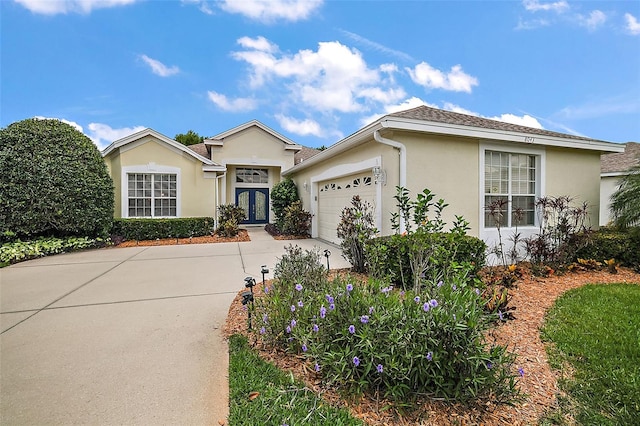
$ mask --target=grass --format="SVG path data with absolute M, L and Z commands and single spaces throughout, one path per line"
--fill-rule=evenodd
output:
M 559 384 L 566 395 L 560 399 L 559 408 L 546 416 L 544 423 L 561 424 L 571 417 L 580 425 L 640 425 L 640 285 L 617 284 L 603 285 L 595 284 L 569 291 L 559 298 L 547 315 L 542 331 L 543 340 L 551 342 L 547 349 L 552 367 L 560 370 L 562 377 Z
M 312 391 L 289 375 L 284 373 L 275 366 L 264 361 L 249 347 L 246 337 L 234 334 L 229 340 L 230 363 L 229 367 L 230 403 L 229 426 L 248 425 L 301 425 L 301 424 L 338 426 L 343 425 L 362 425 L 363 423 L 353 417 L 345 410 L 329 406 Z M 252 392 L 259 392 L 258 396 L 253 399 L 249 397 Z

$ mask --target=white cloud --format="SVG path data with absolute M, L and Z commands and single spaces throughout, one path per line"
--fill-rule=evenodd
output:
M 454 104 L 446 102 L 444 105 L 444 109 L 450 111 L 473 116 L 519 125 L 529 127 L 540 129 L 544 128 L 536 118 L 526 114 L 519 116 L 509 113 L 502 114 L 499 116 L 487 117 L 489 116 L 483 116 L 476 112 L 471 111 Z
M 311 135 L 319 137 L 324 137 L 325 135 L 320 125 L 317 121 L 310 119 L 298 120 L 292 117 L 288 117 L 279 113 L 275 117 L 282 128 L 291 133 L 302 136 L 307 136 Z
M 253 110 L 258 106 L 255 100 L 250 98 L 244 98 L 228 99 L 225 95 L 218 93 L 214 91 L 208 91 L 209 100 L 223 110 L 233 112 L 245 112 Z
M 273 53 L 278 51 L 278 46 L 262 36 L 255 38 L 251 38 L 245 36 L 237 40 L 238 44 L 247 49 L 251 49 L 263 52 Z
M 514 28 L 517 30 L 530 30 L 542 27 L 549 26 L 550 24 L 549 20 L 543 19 L 525 20 L 519 19 L 518 25 Z
M 73 13 L 88 14 L 94 9 L 115 7 L 133 3 L 137 0 L 13 0 L 34 13 L 49 15 Z
M 98 123 L 90 123 L 88 126 L 88 130 L 87 136 L 97 145 L 100 150 L 103 150 L 107 146 L 114 141 L 130 135 L 137 132 L 144 130 L 144 126 L 125 127 L 123 128 L 115 129 L 106 124 Z
M 626 13 L 624 16 L 626 23 L 626 29 L 629 34 L 634 35 L 639 35 L 640 33 L 640 24 L 636 18 L 636 17 L 630 14 L 631 13 Z
M 588 16 L 578 15 L 578 21 L 580 26 L 586 27 L 590 32 L 595 30 L 606 22 L 607 18 L 606 14 L 599 10 L 594 10 Z
M 478 79 L 467 74 L 463 71 L 461 65 L 454 65 L 448 73 L 443 72 L 433 67 L 426 62 L 422 62 L 413 69 L 405 68 L 414 82 L 429 89 L 440 89 L 459 92 L 472 93 L 472 87 L 478 85 Z
M 230 13 L 235 13 L 243 15 L 251 19 L 266 23 L 271 23 L 277 20 L 296 21 L 307 19 L 311 14 L 322 5 L 323 0 L 223 0 L 220 5 L 222 9 Z
M 394 56 L 402 60 L 407 61 L 415 61 L 410 55 L 398 50 L 392 49 L 376 42 L 370 40 L 357 34 L 344 30 L 339 30 L 344 34 L 356 42 L 361 44 L 373 50 L 389 55 Z
M 546 11 L 563 12 L 569 9 L 569 4 L 564 0 L 553 2 L 542 3 L 538 0 L 524 0 L 523 3 L 524 6 L 527 11 L 535 12 L 540 11 Z
M 141 59 L 150 67 L 153 73 L 162 77 L 166 77 L 174 75 L 179 73 L 180 71 L 179 67 L 175 66 L 168 67 L 161 62 L 155 59 L 151 58 L 143 54 L 138 57 Z
M 214 13 L 212 9 L 209 6 L 208 2 L 205 0 L 181 0 L 181 3 L 189 5 L 190 4 L 197 6 L 200 11 L 208 15 L 213 15 Z

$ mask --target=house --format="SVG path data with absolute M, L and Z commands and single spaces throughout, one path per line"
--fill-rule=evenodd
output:
M 246 224 L 265 224 L 271 220 L 270 204 L 270 189 L 280 181 L 283 172 L 293 167 L 296 161 L 296 154 L 304 148 L 259 122 L 254 120 L 217 135 L 199 144 L 188 147 L 152 129 L 146 129 L 111 143 L 102 153 L 115 187 L 115 217 L 129 218 L 146 217 L 152 218 L 214 216 L 218 206 L 233 203 L 243 207 L 248 214 Z M 298 160 L 312 154 L 305 150 Z
M 589 221 L 596 228 L 599 223 L 600 186 L 600 155 L 604 153 L 621 153 L 623 145 L 502 122 L 428 107 L 420 107 L 386 115 L 314 156 L 282 172 L 297 183 L 305 208 L 313 214 L 312 236 L 337 243 L 336 229 L 342 209 L 350 204 L 352 196 L 358 194 L 375 208 L 376 228 L 384 235 L 391 234 L 391 214 L 396 210 L 396 186 L 407 187 L 413 198 L 426 187 L 449 203 L 443 218 L 449 224 L 460 214 L 470 222 L 470 234 L 483 239 L 490 245 L 497 241 L 498 235 L 494 220 L 484 207 L 496 200 L 508 200 L 502 231 L 503 236 L 516 226 L 513 210 L 520 207 L 525 213 L 517 228 L 524 238 L 538 231 L 538 218 L 534 210 L 534 201 L 537 197 L 568 195 L 591 206 Z
M 612 220 L 610 209 L 610 198 L 619 186 L 620 179 L 628 174 L 631 168 L 640 164 L 640 143 L 634 142 L 628 142 L 625 146 L 625 152 L 602 155 L 601 159 L 600 216 L 599 224 L 602 226 L 607 224 Z

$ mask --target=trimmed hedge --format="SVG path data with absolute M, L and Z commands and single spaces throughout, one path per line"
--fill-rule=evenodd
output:
M 589 259 L 593 259 L 601 262 L 610 259 L 614 259 L 620 262 L 624 266 L 640 271 L 640 227 L 626 229 L 624 232 L 614 230 L 609 228 L 601 228 L 600 230 L 593 232 L 590 236 L 588 244 L 577 252 L 576 258 Z
M 210 235 L 214 232 L 215 221 L 213 217 L 197 217 L 195 218 L 148 219 L 115 219 L 113 223 L 112 234 L 112 239 L 121 238 L 125 240 L 152 240 L 166 238 L 183 238 Z
M 365 243 L 365 253 L 370 274 L 377 278 L 388 278 L 393 285 L 409 289 L 414 281 L 409 259 L 411 243 L 426 247 L 434 247 L 434 252 L 430 261 L 430 267 L 426 274 L 442 275 L 447 276 L 454 262 L 458 264 L 469 262 L 473 267 L 471 272 L 475 275 L 485 265 L 487 245 L 483 241 L 475 237 L 450 233 L 431 233 L 423 234 L 418 233 L 406 235 L 395 235 L 380 237 L 369 240 Z

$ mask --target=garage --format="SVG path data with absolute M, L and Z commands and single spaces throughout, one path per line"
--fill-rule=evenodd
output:
M 337 236 L 337 227 L 339 223 L 342 210 L 346 207 L 351 205 L 351 200 L 354 195 L 359 195 L 362 200 L 370 203 L 376 209 L 376 186 L 370 171 L 365 173 L 351 175 L 318 183 L 318 238 L 340 245 L 340 240 Z

